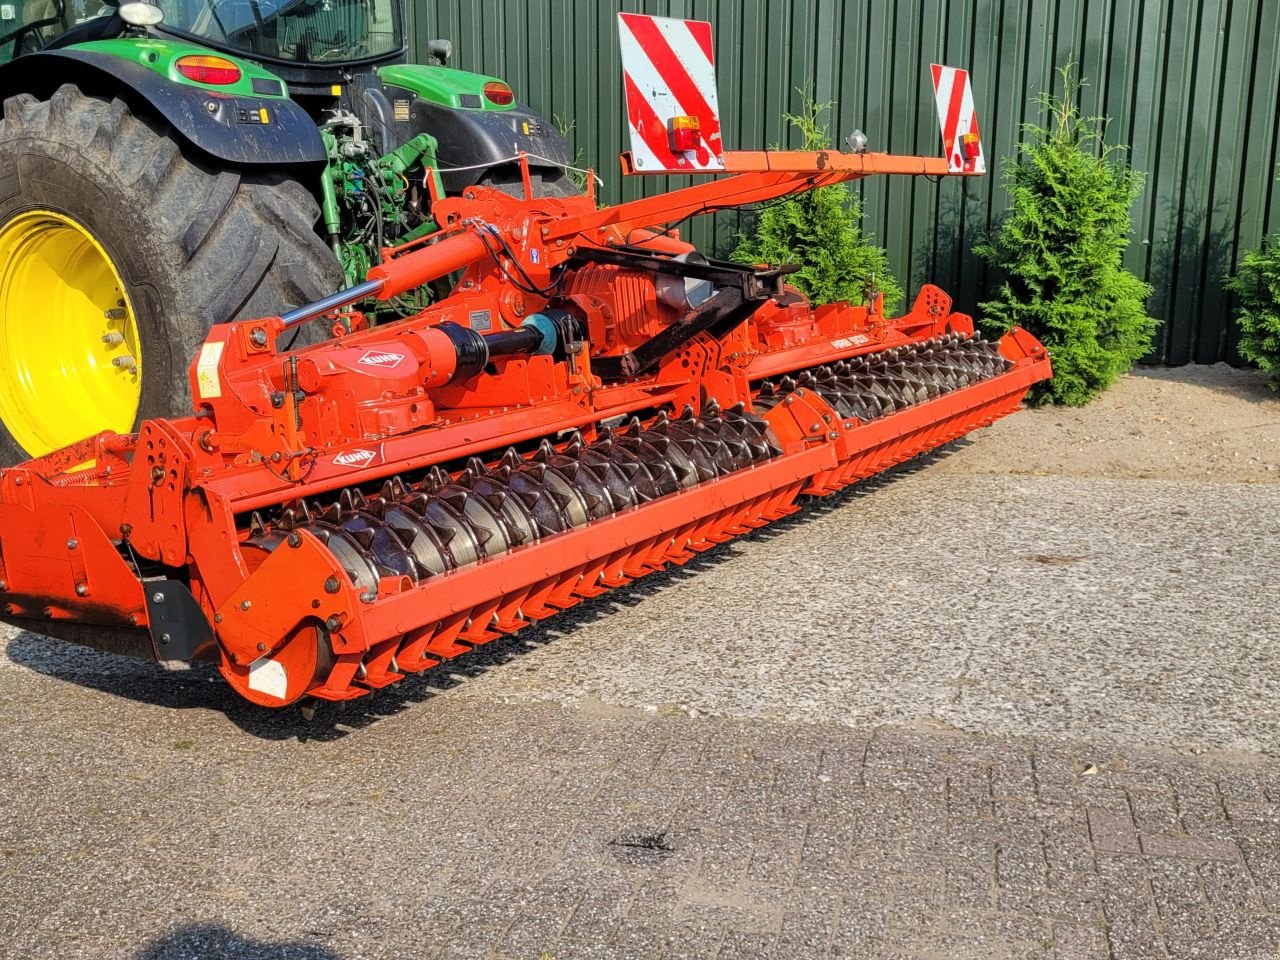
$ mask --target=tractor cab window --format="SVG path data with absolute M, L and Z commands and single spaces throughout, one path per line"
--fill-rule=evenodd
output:
M 165 17 L 161 30 L 190 37 L 208 45 L 234 50 L 255 58 L 279 60 L 306 64 L 339 63 L 372 59 L 396 52 L 402 47 L 401 28 L 396 0 L 158 0 Z
M 100 0 L 0 0 L 0 64 L 22 55 L 36 51 L 69 29 L 99 17 L 108 16 L 113 12 L 113 7 L 105 4 Z

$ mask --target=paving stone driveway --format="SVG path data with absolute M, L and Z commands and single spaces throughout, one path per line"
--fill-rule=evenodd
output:
M 0 956 L 13 957 L 236 958 L 338 960 L 372 957 L 541 958 L 779 957 L 1134 958 L 1141 957 L 1272 958 L 1280 947 L 1280 773 L 1268 762 L 893 728 L 861 733 L 841 727 L 569 711 L 555 705 L 493 706 L 440 693 L 337 740 L 297 742 L 297 721 L 274 721 L 229 745 L 226 718 L 205 709 L 223 691 L 199 677 L 177 694 L 186 711 L 131 702 L 137 718 L 110 732 L 74 721 L 95 694 L 70 692 L 54 720 L 40 721 L 41 703 L 7 701 L 5 715 L 29 720 L 22 744 L 9 739 L 0 839 L 4 905 L 0 913 Z M 110 744 L 132 752 L 123 764 Z

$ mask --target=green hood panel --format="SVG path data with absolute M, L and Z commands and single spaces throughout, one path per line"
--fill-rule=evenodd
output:
M 67 49 L 107 55 L 136 63 L 178 84 L 230 96 L 244 96 L 273 99 L 287 99 L 287 87 L 278 77 L 254 63 L 189 42 L 156 38 L 121 38 L 95 41 L 75 45 Z M 233 63 L 241 70 L 242 76 L 236 83 L 221 85 L 199 83 L 189 79 L 177 71 L 176 61 L 185 56 L 215 56 Z
M 410 65 L 394 65 L 378 68 L 378 76 L 382 83 L 407 90 L 419 98 L 454 109 L 476 109 L 494 112 L 505 112 L 515 108 L 515 101 L 505 106 L 494 104 L 483 95 L 483 87 L 489 83 L 506 83 L 499 78 L 438 66 Z M 478 104 L 464 102 L 463 96 L 478 99 Z

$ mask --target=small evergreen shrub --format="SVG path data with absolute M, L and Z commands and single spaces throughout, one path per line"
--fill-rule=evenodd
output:
M 886 250 L 873 244 L 861 228 L 863 213 L 859 198 L 843 183 L 808 191 L 762 206 L 751 235 L 740 234 L 731 258 L 740 263 L 797 264 L 802 268 L 786 279 L 818 305 L 842 300 L 862 305 L 870 302 L 873 290 L 883 293 L 886 314 L 895 310 L 902 300 L 902 288 L 890 272 Z M 803 142 L 800 150 L 816 151 L 833 149 L 827 125 L 820 118 L 833 104 L 818 103 L 802 92 L 803 108 L 799 115 L 786 115 L 785 119 L 800 132 Z
M 1106 119 L 1082 117 L 1077 102 L 1082 83 L 1073 77 L 1074 63 L 1059 70 L 1065 87 L 1061 98 L 1046 93 L 1039 98 L 1047 126 L 1024 125 L 1025 137 L 1014 157 L 1005 160 L 1004 180 L 1012 204 L 990 241 L 975 246 L 975 252 L 1006 276 L 992 298 L 980 304 L 985 331 L 1000 336 L 1014 326 L 1023 326 L 1045 344 L 1053 364 L 1054 378 L 1031 388 L 1029 402 L 1084 405 L 1148 352 L 1158 323 L 1146 314 L 1145 303 L 1152 288 L 1122 266 L 1122 255 L 1129 242 L 1131 206 L 1140 193 L 1143 177 L 1117 156 L 1119 149 L 1101 141 Z
M 1280 391 L 1280 250 L 1280 235 L 1263 243 L 1260 250 L 1245 252 L 1234 276 L 1227 279 L 1226 286 L 1239 300 L 1237 319 L 1240 332 L 1239 352 L 1242 357 L 1272 375 L 1268 385 Z

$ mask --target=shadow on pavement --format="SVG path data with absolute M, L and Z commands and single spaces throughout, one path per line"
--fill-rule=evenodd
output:
M 324 947 L 302 943 L 267 943 L 247 938 L 222 925 L 209 923 L 191 925 L 174 930 L 141 949 L 133 960 L 235 960 L 341 960 L 337 954 Z
M 741 546 L 768 541 L 816 517 L 844 508 L 901 478 L 917 472 L 972 443 L 963 438 L 825 498 L 809 498 L 795 514 L 699 554 L 685 564 L 658 571 L 506 637 L 499 638 L 456 659 L 354 701 L 339 704 L 317 703 L 314 717 L 305 717 L 297 705 L 275 711 L 258 707 L 240 698 L 223 682 L 214 664 L 195 663 L 189 669 L 171 670 L 151 662 L 105 654 L 30 633 L 21 633 L 8 644 L 8 657 L 16 663 L 43 674 L 126 699 L 170 709 L 205 709 L 220 712 L 250 735 L 266 740 L 335 741 L 389 716 L 444 695 L 492 669 L 512 663 L 524 655 L 623 609 L 635 606 L 675 582 L 695 576 L 732 558 Z

